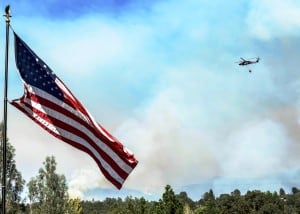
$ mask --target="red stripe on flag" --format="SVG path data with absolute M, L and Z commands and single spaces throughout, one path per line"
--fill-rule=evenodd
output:
M 57 104 L 44 98 L 29 92 L 28 91 L 27 95 L 30 99 L 36 102 L 55 110 L 68 117 L 71 118 L 84 126 L 96 136 L 119 156 L 119 158 L 123 160 L 126 164 L 132 167 L 135 167 L 136 165 L 137 164 L 133 155 L 126 155 L 128 156 L 124 157 L 124 146 L 121 144 L 111 135 L 102 127 L 106 134 L 110 136 L 110 137 L 116 141 L 113 141 L 113 142 L 97 131 L 97 128 L 93 127 L 92 128 L 93 124 L 89 124 L 84 120 L 76 116 L 64 108 Z M 130 160 L 131 156 L 133 157 L 133 160 Z
M 36 118 L 31 115 L 33 114 L 28 113 L 22 105 L 25 105 L 25 103 L 21 103 L 13 102 L 11 104 L 13 105 L 25 114 L 31 119 L 34 121 L 41 127 L 50 133 L 54 136 L 63 141 L 78 149 L 87 153 L 95 160 L 98 166 L 105 177 L 119 189 L 121 188 L 123 183 L 125 180 L 129 175 L 129 172 L 128 174 L 124 173 L 123 176 L 119 176 L 123 179 L 124 179 L 122 183 L 118 181 L 112 176 L 110 174 L 102 165 L 101 163 L 95 155 L 87 147 L 82 145 L 63 136 L 58 134 L 43 124 Z M 115 172 L 118 174 L 120 173 Z
M 42 109 L 46 111 L 46 113 L 42 112 L 41 111 L 37 109 L 32 107 L 33 106 L 27 103 L 27 102 L 23 100 L 22 104 L 26 106 L 26 107 L 30 109 L 40 117 L 56 127 L 58 127 L 76 135 L 77 135 L 87 141 L 89 145 L 90 145 L 102 156 L 104 160 L 110 164 L 118 173 L 122 178 L 126 177 L 126 171 L 125 171 L 117 164 L 115 160 L 112 159 L 110 155 L 109 155 L 104 151 L 85 133 L 78 127 L 71 125 L 68 124 L 64 122 L 63 121 L 51 116 L 52 115 L 48 112 L 47 114 L 46 108 Z M 85 128 L 89 128 L 91 127 L 87 127 Z

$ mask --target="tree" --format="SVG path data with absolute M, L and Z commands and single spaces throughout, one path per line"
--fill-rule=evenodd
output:
M 204 201 L 213 200 L 215 200 L 215 197 L 212 189 L 210 189 L 209 192 L 204 193 L 203 198 Z
M 232 192 L 231 191 L 231 195 L 236 197 L 240 197 L 241 195 L 241 194 L 240 190 L 236 189 Z
M 286 195 L 286 194 L 283 188 L 280 188 L 279 193 L 280 196 L 283 197 Z
M 245 201 L 249 204 L 251 213 L 252 212 L 259 213 L 283 213 L 284 209 L 284 202 L 276 192 L 272 193 L 270 191 L 264 192 L 262 192 L 258 190 L 253 190 L 255 191 L 248 191 L 245 196 Z M 269 210 L 268 212 L 266 211 Z
M 142 213 L 146 213 L 147 207 L 147 202 L 145 198 L 143 197 L 142 197 L 138 200 L 137 209 L 137 213 L 144 214 Z
M 197 214 L 203 214 L 208 213 L 208 210 L 206 206 L 204 205 L 203 205 L 199 206 L 199 207 L 195 209 L 194 213 Z
M 165 187 L 165 191 L 162 196 L 162 200 L 160 200 L 161 208 L 165 211 L 162 213 L 174 214 L 179 213 L 183 213 L 183 204 L 179 201 L 170 185 L 168 185 Z
M 69 199 L 66 213 L 69 214 L 82 214 L 83 212 L 80 199 L 78 198 L 74 198 L 76 199 Z
M 187 193 L 185 192 L 180 192 L 177 196 L 176 194 L 177 199 L 183 204 L 184 204 L 185 208 L 187 206 L 192 209 L 195 209 L 196 206 L 192 199 L 188 197 Z
M 202 204 L 203 202 L 205 206 L 204 213 L 210 213 L 212 214 L 219 213 L 215 198 L 215 196 L 212 189 L 210 189 L 209 192 L 204 193 L 202 201 Z
M 250 209 L 248 205 L 245 201 L 243 197 L 241 197 L 240 192 L 239 190 L 236 190 L 230 194 L 221 194 L 219 198 L 217 198 L 217 204 L 220 211 L 225 214 L 226 213 L 236 213 L 243 214 L 250 213 Z
M 68 204 L 68 199 L 69 199 L 67 191 L 68 189 L 66 184 L 66 180 L 64 175 L 58 175 L 56 172 L 56 163 L 55 159 L 52 155 L 51 157 L 46 157 L 46 161 L 43 162 L 44 168 L 39 168 L 39 174 L 35 178 L 31 178 L 30 182 L 27 184 L 29 192 L 28 196 L 31 203 L 31 209 L 32 213 L 36 213 L 59 214 L 63 214 L 67 212 Z
M 7 203 L 6 208 L 7 213 L 15 213 L 21 208 L 20 203 L 22 199 L 21 196 L 25 182 L 25 181 L 22 177 L 21 173 L 17 170 L 16 163 L 14 159 L 15 157 L 15 149 L 9 142 L 7 138 L 6 140 L 6 205 Z M 1 160 L 0 164 L 1 164 L 0 170 L 1 176 L 1 182 L 2 180 L 2 172 L 3 174 L 2 165 L 3 162 L 2 157 L 2 148 L 0 153 L 1 155 L 0 160 Z M 1 122 L 0 126 L 1 144 L 1 149 L 3 144 L 2 133 L 3 125 Z
M 299 192 L 300 192 L 300 190 L 296 187 L 292 187 L 292 193 L 295 194 Z

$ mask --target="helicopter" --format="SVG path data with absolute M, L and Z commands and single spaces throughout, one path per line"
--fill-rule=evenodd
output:
M 239 63 L 240 66 L 246 66 L 250 64 L 255 64 L 259 62 L 260 60 L 259 56 L 258 58 L 257 56 L 256 60 L 247 60 L 241 57 L 241 59 L 240 57 L 241 61 L 235 63 Z M 250 68 L 249 70 L 250 74 L 252 71 Z

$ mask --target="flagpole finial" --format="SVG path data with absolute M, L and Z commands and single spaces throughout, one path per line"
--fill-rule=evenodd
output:
M 9 23 L 10 21 L 10 16 L 11 18 L 10 11 L 10 5 L 7 5 L 5 8 L 5 12 L 4 16 L 6 17 L 6 22 Z

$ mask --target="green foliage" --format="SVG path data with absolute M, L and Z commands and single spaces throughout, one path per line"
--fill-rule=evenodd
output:
M 247 202 L 250 206 L 250 211 L 253 212 L 261 212 L 265 213 L 266 211 L 266 207 L 274 211 L 271 213 L 283 213 L 284 209 L 284 203 L 277 193 L 272 193 L 268 191 L 266 192 L 262 192 L 257 190 L 255 191 L 248 191 L 245 196 L 246 203 Z
M 19 210 L 24 210 L 24 208 L 23 204 L 21 204 L 22 199 L 21 196 L 25 182 L 25 181 L 22 177 L 21 173 L 17 170 L 16 163 L 14 159 L 15 157 L 15 149 L 9 142 L 7 138 L 6 143 L 6 202 L 6 212 L 9 213 L 18 213 Z M 1 183 L 2 181 L 2 172 L 3 174 L 2 165 L 3 162 L 2 157 L 2 148 L 1 150 L 0 155 L 0 163 L 1 165 L 0 169 L 1 177 Z M 2 133 L 3 124 L 0 124 L 1 143 L 1 149 L 3 144 Z M 0 199 L 1 201 L 2 199 L 2 194 Z
M 31 203 L 31 208 L 32 213 L 63 214 L 67 212 L 68 208 L 68 196 L 67 189 L 66 180 L 64 175 L 58 175 L 56 172 L 56 163 L 55 159 L 52 155 L 51 157 L 46 157 L 45 163 L 43 161 L 44 168 L 40 168 L 38 174 L 35 178 L 31 178 L 31 179 L 27 185 L 29 192 L 28 197 Z
M 249 191 L 243 195 L 237 189 L 229 194 L 222 194 L 218 197 L 215 196 L 212 189 L 205 193 L 199 201 L 192 201 L 184 191 L 176 195 L 169 184 L 167 185 L 161 198 L 157 201 L 148 201 L 143 198 L 133 198 L 129 196 L 123 200 L 119 198 L 118 199 L 108 198 L 103 201 L 86 201 L 82 202 L 83 213 L 112 214 L 174 214 L 178 213 L 189 214 L 252 214 L 266 214 L 270 213 L 279 214 L 285 214 L 300 213 L 300 191 L 294 191 L 290 194 L 284 193 L 281 190 L 281 195 L 276 192 L 272 193 L 268 191 L 266 192 L 262 192 L 257 190 Z M 293 190 L 297 190 L 294 187 Z
M 69 198 L 67 207 L 66 211 L 66 214 L 81 214 L 83 213 L 80 199 L 78 198 L 74 198 L 76 199 L 70 199 Z
M 168 185 L 165 187 L 165 191 L 162 196 L 162 200 L 160 200 L 160 206 L 163 212 L 161 213 L 173 214 L 178 213 L 182 213 L 183 211 L 183 204 L 176 196 L 173 190 L 170 185 Z
M 97 201 L 91 200 L 93 201 L 81 201 L 81 202 L 83 213 L 95 214 L 97 213 L 102 214 L 103 212 L 103 214 L 107 213 L 108 207 L 104 207 L 106 206 L 103 204 L 107 204 L 105 202 Z M 107 197 L 106 201 L 108 199 Z
M 286 194 L 283 188 L 280 188 L 279 193 L 279 194 L 281 197 L 285 197 Z
M 199 206 L 199 207 L 195 209 L 194 213 L 197 214 L 203 214 L 208 213 L 207 207 L 203 205 Z
M 177 199 L 183 204 L 184 204 L 185 209 L 193 209 L 191 210 L 195 209 L 196 205 L 196 203 L 190 198 L 188 196 L 186 192 L 180 192 L 177 196 L 176 194 Z
M 241 195 L 240 190 L 235 190 L 230 194 L 221 194 L 219 197 L 215 198 L 211 189 L 208 193 L 204 193 L 203 198 L 199 201 L 198 206 L 193 212 L 199 214 L 210 213 L 233 214 L 263 213 L 279 213 L 293 213 L 291 212 L 285 212 L 286 209 L 285 204 L 285 199 L 275 192 L 274 193 L 268 192 L 263 192 L 256 190 L 252 191 L 248 191 L 245 195 Z M 295 201 L 291 201 L 291 203 L 295 203 Z M 283 194 L 283 191 L 280 192 Z

